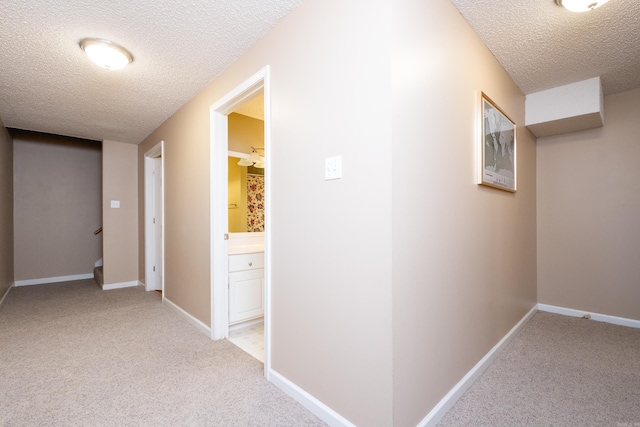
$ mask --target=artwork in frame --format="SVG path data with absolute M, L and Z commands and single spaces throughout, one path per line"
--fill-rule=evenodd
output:
M 517 180 L 516 169 L 516 125 L 487 95 L 482 92 L 480 98 L 481 106 L 481 169 L 480 184 L 515 193 Z

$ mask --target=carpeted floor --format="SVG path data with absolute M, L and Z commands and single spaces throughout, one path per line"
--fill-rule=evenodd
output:
M 640 427 L 640 330 L 596 321 L 538 312 L 532 318 L 440 422 L 439 427 L 459 426 L 488 427 L 539 426 L 572 426 Z
M 261 363 L 227 341 L 211 341 L 161 303 L 159 293 L 144 291 L 141 287 L 103 291 L 91 280 L 13 288 L 0 308 L 0 426 L 320 426 L 324 423 L 263 378 Z M 640 427 L 640 330 L 580 319 L 539 312 L 527 324 L 440 422 L 440 427 L 459 426 L 583 426 Z
M 324 423 L 263 378 L 263 364 L 227 341 L 211 341 L 162 304 L 157 292 L 145 292 L 141 287 L 103 291 L 91 280 L 13 288 L 0 308 L 0 426 L 320 426 Z

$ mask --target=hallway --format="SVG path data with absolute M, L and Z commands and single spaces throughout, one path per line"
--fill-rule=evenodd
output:
M 304 408 L 263 378 L 263 364 L 226 340 L 213 342 L 161 304 L 159 293 L 145 291 L 140 287 L 103 291 L 90 279 L 79 281 L 12 288 L 0 309 L 0 340 L 3 356 L 0 373 L 4 385 L 0 389 L 0 425 L 22 426 L 41 425 L 195 426 L 204 425 L 244 426 L 251 425 L 287 426 L 295 425 L 318 426 L 325 425 Z

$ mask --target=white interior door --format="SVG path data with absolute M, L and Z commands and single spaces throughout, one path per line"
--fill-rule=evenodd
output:
M 154 252 L 155 256 L 155 260 L 154 264 L 155 268 L 155 290 L 163 290 L 163 252 L 163 209 L 162 172 L 162 157 L 157 157 L 153 158 L 154 186 L 154 222 L 155 244 L 155 248 Z
M 144 190 L 145 206 L 144 210 L 145 248 L 145 287 L 146 291 L 163 290 L 163 211 L 163 163 L 164 141 L 161 141 L 144 154 Z

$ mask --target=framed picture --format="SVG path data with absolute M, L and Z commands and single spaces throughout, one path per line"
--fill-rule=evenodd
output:
M 515 193 L 517 180 L 516 169 L 516 124 L 487 96 L 481 92 L 480 100 L 481 104 L 481 169 L 480 184 Z

